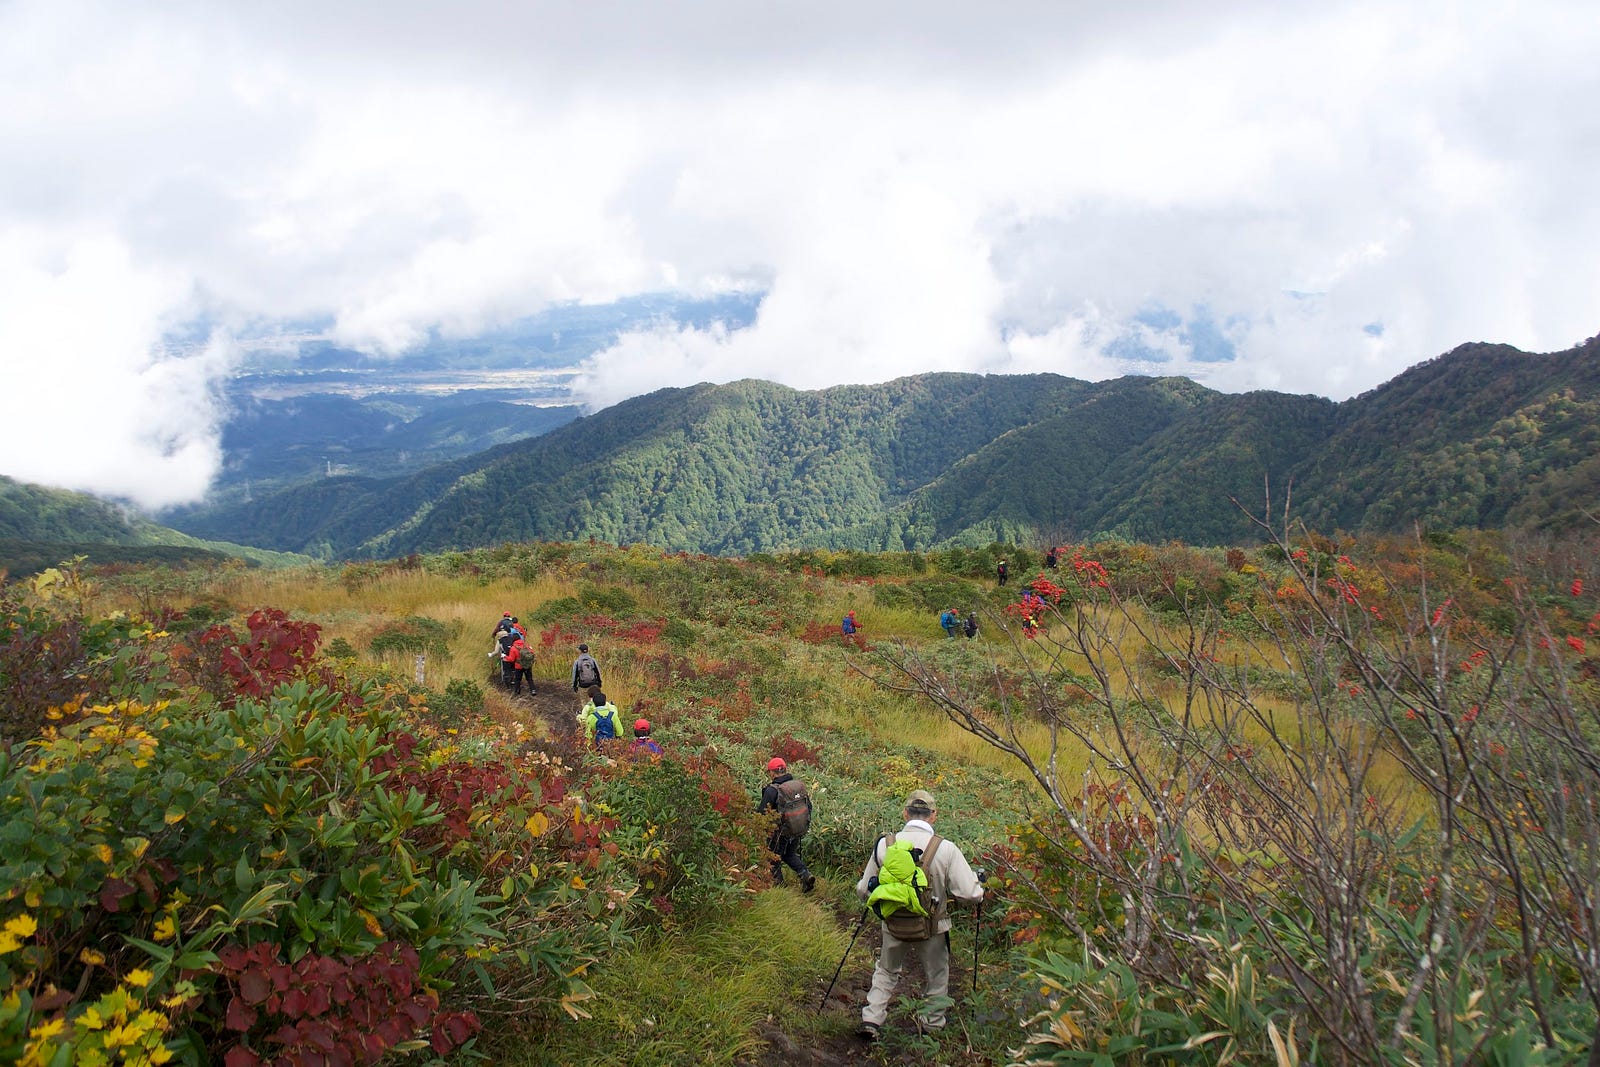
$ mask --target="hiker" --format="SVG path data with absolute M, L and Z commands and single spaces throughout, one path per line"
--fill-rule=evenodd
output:
M 965 636 L 969 639 L 975 638 L 979 630 L 979 623 L 975 612 L 969 612 L 965 620 L 963 628 Z
M 1007 560 L 1003 559 L 998 561 L 996 568 L 997 582 L 998 587 L 1007 585 L 1009 573 Z
M 577 717 L 586 743 L 597 748 L 602 747 L 602 742 L 616 739 L 618 735 L 617 723 L 619 711 L 597 684 L 588 688 L 587 693 L 589 700 L 579 712 Z
M 526 679 L 529 697 L 536 695 L 532 677 L 532 669 L 534 654 L 532 647 L 522 638 L 518 637 L 513 642 L 504 661 L 513 670 L 513 696 L 521 696 L 523 683 Z
M 776 821 L 767 846 L 775 857 L 771 864 L 774 883 L 781 886 L 784 882 L 783 868 L 786 864 L 799 876 L 803 894 L 812 892 L 816 879 L 801 857 L 801 843 L 809 828 L 812 810 L 811 800 L 805 785 L 788 772 L 785 759 L 774 756 L 766 765 L 772 780 L 764 787 L 757 812 L 772 811 L 776 813 Z
M 944 631 L 947 638 L 953 638 L 956 634 L 958 626 L 958 614 L 952 609 L 947 608 L 940 616 L 940 626 Z
M 579 643 L 578 648 L 579 655 L 573 663 L 572 674 L 574 692 L 600 686 L 601 682 L 601 674 L 597 662 L 589 653 L 589 646 L 585 643 Z
M 915 1020 L 919 1032 L 939 1031 L 946 1023 L 945 1008 L 938 1003 L 948 998 L 950 957 L 948 901 L 979 902 L 984 888 L 959 847 L 939 837 L 932 828 L 938 811 L 931 793 L 918 789 L 910 793 L 902 810 L 907 823 L 897 834 L 884 834 L 876 843 L 856 888 L 858 897 L 874 906 L 882 919 L 882 944 L 857 1035 L 868 1041 L 876 1041 L 887 1018 L 888 1009 L 909 951 L 916 950 L 922 962 L 927 1002 Z M 895 902 L 915 893 L 894 876 L 903 873 L 908 846 L 914 869 L 925 872 L 927 921 L 914 916 L 924 928 L 914 932 L 904 931 L 904 941 L 890 933 L 891 922 L 898 924 L 909 916 L 896 917 Z
M 1047 569 L 1055 570 L 1058 566 L 1058 552 L 1057 547 L 1051 546 L 1047 551 L 1044 558 L 1044 564 Z
M 660 756 L 663 750 L 660 745 L 650 737 L 651 725 L 647 719 L 639 718 L 634 723 L 634 740 L 630 750 L 633 755 L 647 754 L 653 756 Z
M 501 685 L 510 690 L 519 679 L 512 650 L 514 646 L 521 639 L 509 616 L 505 619 L 507 626 L 499 631 L 496 654 L 501 668 Z
M 843 636 L 848 638 L 859 632 L 860 628 L 855 617 L 855 613 L 851 609 L 843 618 L 841 625 L 841 631 Z

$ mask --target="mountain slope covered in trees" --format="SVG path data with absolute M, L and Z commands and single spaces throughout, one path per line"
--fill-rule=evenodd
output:
M 803 392 L 759 380 L 660 390 L 520 441 L 397 479 L 333 478 L 257 500 L 184 516 L 179 526 L 196 535 L 330 556 L 386 556 L 524 540 L 598 539 L 731 554 L 796 547 L 915 548 L 955 541 L 1082 537 L 1105 532 L 1138 539 L 1225 543 L 1253 538 L 1245 509 L 1277 508 L 1292 489 L 1295 513 L 1320 529 L 1391 530 L 1411 526 L 1572 525 L 1600 482 L 1600 338 L 1563 353 L 1535 356 L 1497 345 L 1465 345 L 1346 403 L 1277 393 L 1222 394 L 1185 379 L 1126 378 L 1093 384 L 1057 376 L 922 375 L 882 384 Z
M 181 562 L 186 560 L 236 557 L 260 563 L 285 562 L 285 554 L 236 544 L 211 542 L 159 525 L 92 496 L 25 483 L 0 475 L 0 570 L 13 577 L 26 575 L 80 554 L 93 562 Z

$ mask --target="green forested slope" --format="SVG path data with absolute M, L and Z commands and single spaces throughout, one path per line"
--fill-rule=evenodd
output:
M 15 578 L 80 555 L 94 562 L 180 562 L 185 560 L 231 556 L 269 564 L 289 561 L 282 554 L 244 545 L 221 542 L 209 542 L 124 512 L 121 508 L 89 495 L 28 484 L 0 475 L 0 570 Z
M 1450 527 L 1498 526 L 1506 524 L 1571 526 L 1586 508 L 1594 511 L 1594 489 L 1600 474 L 1595 458 L 1600 441 L 1600 337 L 1568 352 L 1535 356 L 1504 345 L 1467 345 L 1411 369 L 1387 384 L 1342 404 L 1327 444 L 1301 468 L 1296 496 L 1300 513 L 1313 527 L 1378 530 L 1403 529 L 1413 523 Z
M 629 400 L 541 435 L 395 480 L 336 479 L 184 519 L 183 529 L 204 536 L 330 556 L 390 556 L 523 540 L 599 539 L 728 554 L 798 547 L 919 548 L 951 541 L 1063 539 L 1113 531 L 1136 539 L 1223 543 L 1254 539 L 1234 500 L 1257 513 L 1292 490 L 1294 514 L 1318 529 L 1397 530 L 1416 522 L 1447 526 L 1572 524 L 1589 511 L 1600 479 L 1600 341 L 1567 352 L 1535 357 L 1503 346 L 1467 345 L 1346 403 L 1274 393 L 1221 394 L 1185 379 L 1127 378 L 1093 384 L 1055 376 L 923 375 L 882 384 L 802 392 L 759 380 L 667 390 Z

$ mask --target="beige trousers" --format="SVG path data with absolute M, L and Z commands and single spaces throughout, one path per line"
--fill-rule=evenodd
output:
M 900 942 L 883 930 L 881 948 L 873 975 L 866 1005 L 862 1011 L 862 1021 L 882 1026 L 887 1018 L 889 1005 L 894 995 L 908 952 L 915 951 L 919 954 L 926 979 L 924 994 L 926 998 L 947 997 L 949 981 L 949 952 L 945 933 L 938 933 L 924 942 Z M 917 1014 L 919 1022 L 927 1028 L 943 1027 L 946 1021 L 944 1008 L 938 1008 Z

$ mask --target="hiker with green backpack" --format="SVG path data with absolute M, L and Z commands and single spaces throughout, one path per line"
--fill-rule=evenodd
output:
M 856 888 L 858 895 L 881 920 L 882 943 L 858 1034 L 867 1041 L 877 1040 L 909 951 L 917 951 L 922 963 L 928 1003 L 916 1017 L 919 1032 L 938 1031 L 946 1024 L 945 1009 L 938 1004 L 948 996 L 950 958 L 948 901 L 978 902 L 983 896 L 983 885 L 959 847 L 936 834 L 933 825 L 938 811 L 931 793 L 917 789 L 908 796 L 904 809 L 905 825 L 898 833 L 882 835 L 876 842 Z

